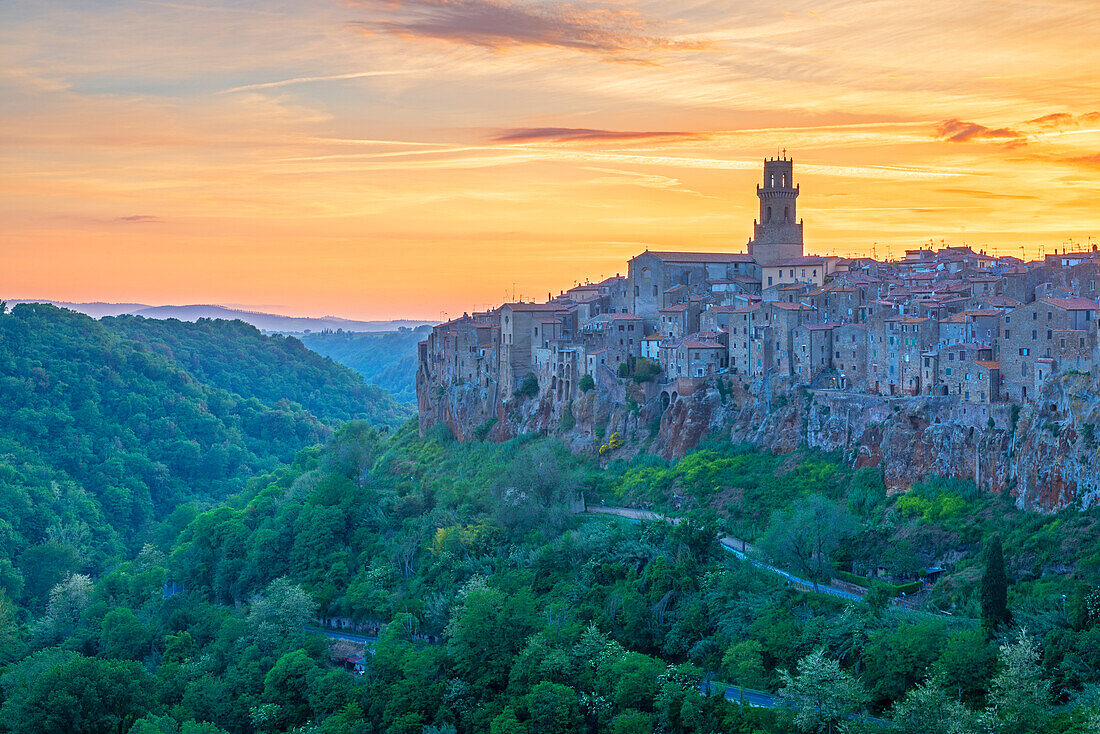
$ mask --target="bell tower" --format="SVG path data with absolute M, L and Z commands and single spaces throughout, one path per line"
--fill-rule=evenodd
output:
M 760 209 L 759 219 L 754 222 L 754 236 L 748 252 L 758 264 L 765 265 L 797 258 L 803 256 L 803 232 L 802 221 L 796 218 L 796 206 L 800 187 L 793 182 L 793 160 L 787 158 L 784 151 L 781 158 L 765 159 L 763 185 L 756 186 Z

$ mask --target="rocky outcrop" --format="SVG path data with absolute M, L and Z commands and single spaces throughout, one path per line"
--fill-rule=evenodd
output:
M 1070 374 L 1048 382 L 1038 402 L 1023 406 L 966 404 L 951 396 L 889 397 L 811 389 L 782 380 L 768 380 L 749 391 L 743 385 L 710 380 L 694 386 L 687 394 L 673 386 L 606 379 L 596 388 L 567 400 L 548 392 L 536 397 L 512 396 L 493 402 L 479 389 L 460 385 L 434 396 L 421 395 L 421 428 L 444 422 L 460 440 L 474 437 L 504 440 L 530 431 L 560 435 L 574 452 L 597 452 L 613 433 L 619 433 L 624 445 L 613 454 L 618 457 L 646 451 L 670 458 L 682 456 L 707 436 L 720 435 L 778 453 L 788 453 L 804 445 L 842 453 L 853 466 L 882 466 L 888 490 L 903 491 L 922 478 L 937 475 L 973 480 L 984 492 L 1009 492 L 1020 507 L 1043 511 L 1100 504 L 1100 387 L 1090 375 Z

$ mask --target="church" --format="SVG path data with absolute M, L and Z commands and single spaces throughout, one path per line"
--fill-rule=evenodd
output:
M 756 190 L 759 203 L 759 218 L 753 222 L 753 237 L 748 241 L 746 253 L 645 251 L 629 261 L 627 279 L 631 313 L 651 321 L 659 321 L 662 310 L 688 304 L 695 298 L 718 296 L 720 302 L 729 303 L 736 294 L 766 295 L 768 300 L 780 300 L 778 289 L 795 284 L 821 285 L 835 264 L 836 258 L 804 256 L 803 223 L 797 216 L 797 201 L 800 191 L 794 180 L 793 160 L 784 154 L 764 161 L 763 180 Z

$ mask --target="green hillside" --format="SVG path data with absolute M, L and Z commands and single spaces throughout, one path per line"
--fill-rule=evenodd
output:
M 843 456 L 804 448 L 780 457 L 714 437 L 680 460 L 574 456 L 554 437 L 527 435 L 503 443 L 455 441 L 442 425 L 420 437 L 414 419 L 386 429 L 402 411 L 365 386 L 361 378 L 290 339 L 269 339 L 238 323 L 93 320 L 53 308 L 28 306 L 0 316 L 0 732 L 431 734 L 805 734 L 832 731 L 920 734 L 1093 733 L 1100 719 L 1100 509 L 1039 515 L 1016 509 L 1009 496 L 982 495 L 969 483 L 928 476 L 905 495 L 888 496 L 878 467 L 851 468 Z M 313 631 L 319 616 L 339 619 L 376 638 L 355 676 L 333 659 L 356 652 Z M 675 519 L 577 512 L 581 493 L 591 506 L 639 505 Z M 747 701 L 699 694 L 706 681 L 750 690 Z M 824 594 L 838 578 L 867 593 Z M 747 546 L 748 561 L 729 551 Z
M 416 404 L 415 379 L 417 364 L 417 344 L 425 338 L 429 327 L 421 327 L 417 329 L 402 329 L 396 332 L 366 333 L 331 331 L 307 334 L 300 337 L 303 344 L 312 350 L 352 369 L 362 375 L 369 384 L 376 385 L 389 391 L 397 401 L 412 405 Z
M 301 448 L 325 441 L 338 421 L 362 419 L 390 427 L 407 418 L 409 411 L 347 369 L 311 352 L 294 339 L 266 337 L 241 322 L 205 321 L 190 323 L 123 317 L 98 320 L 52 306 L 23 304 L 0 316 L 0 583 L 13 597 L 39 603 L 54 582 L 69 571 L 95 571 L 110 557 L 135 551 L 156 535 L 161 521 L 184 524 L 199 504 L 215 503 L 241 488 L 248 477 L 287 463 Z
M 114 715 L 134 732 L 252 732 L 563 733 L 782 734 L 820 731 L 991 734 L 999 732 L 1086 734 L 1100 721 L 1096 640 L 1100 630 L 1094 536 L 1079 537 L 1096 513 L 1042 517 L 1016 510 L 1000 498 L 979 499 L 961 487 L 932 482 L 912 494 L 889 499 L 875 470 L 851 471 L 834 456 L 806 452 L 781 458 L 715 442 L 677 462 L 646 457 L 607 465 L 569 455 L 555 439 L 525 436 L 506 443 L 456 443 L 440 428 L 421 438 L 412 422 L 387 436 L 363 423 L 344 424 L 323 448 L 302 451 L 293 463 L 250 481 L 224 504 L 194 517 L 177 537 L 92 580 L 72 576 L 53 588 L 47 608 L 22 623 L 8 614 L 7 639 L 21 638 L 1 679 L 0 731 L 55 731 Z M 780 575 L 735 558 L 714 539 L 739 528 L 767 547 L 786 527 L 812 534 L 824 517 L 842 542 L 818 545 L 830 564 L 846 565 L 908 539 L 920 556 L 933 540 L 961 553 L 948 579 L 918 612 L 891 606 L 885 585 L 854 602 L 792 588 Z M 679 524 L 574 514 L 573 500 L 581 489 L 594 501 L 638 497 L 705 504 L 727 493 L 716 507 L 684 513 Z M 306 629 L 318 615 L 343 617 L 380 636 L 358 677 L 331 663 L 328 642 Z M 993 530 L 1003 531 L 1009 621 L 986 614 Z M 1087 558 L 1070 571 L 1029 571 L 1030 534 Z M 756 689 L 778 706 L 757 708 L 698 693 L 705 679 Z M 184 590 L 166 600 L 159 591 L 167 578 Z M 778 546 L 764 558 L 784 564 Z M 752 508 L 726 492 L 741 489 Z M 806 506 L 820 511 L 790 522 Z M 933 612 L 953 603 L 953 616 Z M 58 710 L 58 696 L 74 703 Z

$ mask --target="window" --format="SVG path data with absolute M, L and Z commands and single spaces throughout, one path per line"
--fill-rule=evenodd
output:
M 773 278 L 772 276 L 768 276 L 768 284 L 770 287 L 773 283 Z
M 1036 330 L 1032 330 L 1032 339 L 1035 340 L 1037 339 L 1037 332 Z
M 1038 316 L 1038 313 L 1036 312 L 1032 312 L 1033 320 L 1037 320 Z
M 1047 339 L 1048 341 L 1052 339 L 1052 330 L 1048 329 L 1047 332 Z
M 1047 314 L 1047 319 L 1048 321 L 1052 320 L 1052 312 L 1048 311 Z
M 1009 339 L 1011 335 L 1011 330 L 1007 329 L 1005 329 L 1004 333 L 1004 337 L 1005 339 Z

